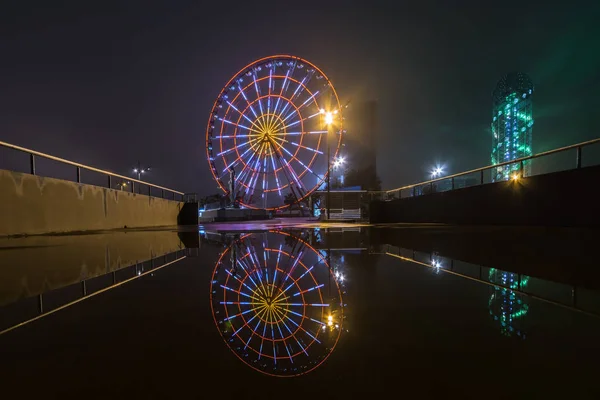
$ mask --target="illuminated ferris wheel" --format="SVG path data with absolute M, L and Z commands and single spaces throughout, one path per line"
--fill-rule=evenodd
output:
M 237 357 L 252 368 L 265 374 L 282 377 L 296 376 L 312 371 L 324 362 L 335 348 L 341 334 L 344 317 L 341 290 L 336 279 L 333 280 L 325 257 L 303 240 L 287 233 L 273 231 L 268 233 L 248 234 L 233 242 L 221 255 L 215 267 L 211 282 L 211 306 L 215 323 L 226 344 Z
M 342 114 L 338 96 L 332 84 L 323 72 L 310 62 L 294 56 L 278 55 L 260 59 L 246 66 L 230 79 L 221 91 L 215 102 L 209 118 L 206 135 L 207 157 L 211 171 L 220 188 L 229 195 L 230 187 L 228 183 L 230 168 L 235 171 L 234 197 L 244 206 L 251 208 L 277 209 L 288 206 L 290 195 L 293 202 L 302 200 L 322 184 L 328 171 L 328 160 L 336 159 L 342 138 Z M 331 153 L 328 158 L 328 145 Z

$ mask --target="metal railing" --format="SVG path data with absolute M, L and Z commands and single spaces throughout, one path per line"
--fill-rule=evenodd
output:
M 518 170 L 521 178 L 524 170 L 524 162 L 530 160 L 547 156 L 571 150 L 576 150 L 576 157 L 573 169 L 579 169 L 582 165 L 582 148 L 593 144 L 600 143 L 600 138 L 595 139 L 552 150 L 525 157 L 471 170 L 430 180 L 393 189 L 381 191 L 375 191 L 369 192 L 372 199 L 377 196 L 385 195 L 389 198 L 402 198 L 402 191 L 410 190 L 410 197 L 427 194 L 428 193 L 418 193 L 416 189 L 429 187 L 429 192 L 434 193 L 434 183 L 444 181 L 451 180 L 450 190 L 456 189 L 455 184 L 455 178 L 469 175 L 479 173 L 479 178 L 478 185 L 484 184 L 484 172 L 501 167 L 518 164 Z M 394 196 L 398 193 L 398 197 Z
M 168 198 L 172 200 L 176 200 L 176 194 L 181 202 L 184 199 L 185 193 L 125 176 L 97 168 L 74 162 L 47 154 L 23 147 L 0 141 L 0 146 L 29 154 L 30 158 L 29 163 L 31 175 L 37 175 L 36 166 L 36 158 L 38 157 L 56 161 L 60 163 L 76 167 L 76 183 L 82 183 L 82 177 L 81 172 L 84 170 L 100 173 L 106 175 L 108 179 L 107 184 L 108 189 L 112 189 L 112 178 L 117 178 L 131 183 L 130 193 L 135 193 L 135 186 L 138 185 L 138 194 L 142 194 L 141 189 L 142 184 L 148 188 L 147 195 L 153 197 Z M 160 196 L 152 196 L 152 188 L 160 190 Z M 170 194 L 166 197 L 165 194 Z

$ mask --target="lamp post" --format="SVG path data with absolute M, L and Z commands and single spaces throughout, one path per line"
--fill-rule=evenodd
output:
M 326 137 L 327 147 L 327 195 L 326 199 L 327 207 L 327 219 L 330 220 L 330 206 L 331 202 L 330 189 L 331 163 L 330 144 L 330 127 L 334 121 L 334 114 L 338 114 L 338 110 L 330 111 L 326 111 L 321 108 L 320 113 L 324 119 L 324 123 L 327 129 Z
M 137 167 L 133 169 L 133 172 L 137 174 L 137 179 L 140 180 L 141 180 L 141 175 L 145 173 L 146 172 L 150 171 L 150 167 L 142 168 L 139 160 L 138 159 Z

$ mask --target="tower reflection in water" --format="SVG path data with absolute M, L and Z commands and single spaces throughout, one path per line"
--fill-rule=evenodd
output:
M 222 254 L 215 266 L 211 282 L 211 305 L 215 323 L 226 344 L 239 359 L 254 369 L 268 375 L 284 377 L 300 375 L 312 371 L 324 362 L 333 351 L 341 335 L 344 309 L 338 280 L 332 274 L 326 257 L 301 238 L 281 231 L 240 235 L 234 239 Z
M 522 328 L 522 320 L 527 314 L 529 310 L 529 305 L 524 301 L 527 297 L 515 292 L 515 290 L 524 291 L 529 281 L 529 277 L 514 273 L 499 270 L 494 268 L 489 268 L 489 281 L 497 285 L 492 287 L 492 291 L 488 303 L 489 312 L 492 317 L 500 326 L 500 332 L 506 336 L 516 336 L 525 339 L 527 334 Z

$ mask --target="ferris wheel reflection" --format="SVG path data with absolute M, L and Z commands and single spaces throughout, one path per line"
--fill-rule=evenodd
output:
M 300 375 L 310 372 L 322 364 L 336 347 L 343 329 L 344 307 L 338 279 L 330 269 L 327 257 L 300 238 L 282 231 L 240 235 L 234 239 L 223 252 L 215 266 L 211 282 L 211 307 L 215 323 L 226 344 L 237 357 L 253 369 L 271 376 L 287 377 Z

